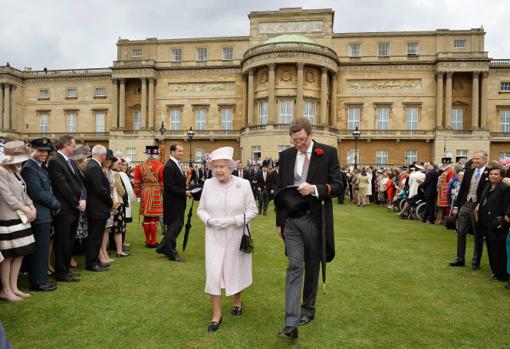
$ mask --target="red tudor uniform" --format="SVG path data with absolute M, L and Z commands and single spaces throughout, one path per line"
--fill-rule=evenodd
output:
M 163 174 L 164 166 L 152 156 L 159 154 L 159 150 L 158 146 L 146 146 L 146 154 L 151 156 L 143 163 L 136 167 L 134 175 L 134 190 L 137 197 L 140 197 L 140 215 L 144 215 L 143 226 L 146 239 L 145 243 L 147 247 L 157 247 L 157 230 L 159 217 L 163 216 L 163 200 L 162 196 L 163 182 Z

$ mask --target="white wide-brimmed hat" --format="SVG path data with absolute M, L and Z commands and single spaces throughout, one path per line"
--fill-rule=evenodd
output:
M 212 152 L 209 154 L 207 159 L 209 167 L 211 166 L 213 161 L 218 160 L 229 160 L 230 164 L 232 167 L 236 167 L 236 163 L 233 159 L 234 148 L 230 147 L 222 147 L 216 149 Z
M 0 164 L 5 165 L 9 165 L 21 163 L 29 159 L 30 149 L 24 142 L 19 140 L 17 140 L 8 142 L 3 145 L 3 153 L 0 157 Z

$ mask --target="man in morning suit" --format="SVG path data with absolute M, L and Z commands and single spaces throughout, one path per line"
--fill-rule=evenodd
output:
M 298 333 L 297 326 L 308 324 L 315 316 L 315 304 L 317 292 L 321 255 L 322 239 L 321 235 L 322 221 L 322 210 L 325 210 L 326 254 L 326 261 L 332 261 L 335 255 L 334 244 L 333 209 L 331 198 L 339 195 L 342 189 L 342 183 L 336 149 L 330 146 L 314 142 L 312 138 L 312 130 L 310 122 L 304 118 L 297 118 L 291 122 L 289 133 L 294 146 L 280 152 L 278 183 L 280 189 L 292 185 L 298 185 L 298 191 L 309 204 L 310 210 L 299 217 L 292 217 L 283 209 L 277 206 L 276 211 L 276 226 L 277 232 L 284 240 L 288 263 L 286 274 L 285 297 L 285 327 L 278 335 L 285 338 L 298 339 Z M 301 289 L 303 289 L 303 302 L 299 311 Z M 304 287 L 301 287 L 304 273 Z
M 177 262 L 182 261 L 176 250 L 176 240 L 184 224 L 184 217 L 186 206 L 186 198 L 191 196 L 191 192 L 186 190 L 186 178 L 180 167 L 180 162 L 184 155 L 184 150 L 182 145 L 173 143 L 170 147 L 170 158 L 165 165 L 163 172 L 164 193 L 163 197 L 164 201 L 163 212 L 163 222 L 165 226 L 165 234 L 156 251 L 161 254 L 165 254 L 169 259 Z
M 259 171 L 257 177 L 257 183 L 256 187 L 259 194 L 258 200 L 259 202 L 259 214 L 267 215 L 267 211 L 268 205 L 272 195 L 274 194 L 274 187 L 273 176 L 271 176 L 272 168 L 270 170 L 267 161 L 264 161 L 262 168 L 262 171 Z
M 86 208 L 86 201 L 80 198 L 82 193 L 81 186 L 81 180 L 78 175 L 77 170 L 73 162 L 70 158 L 75 148 L 76 143 L 74 138 L 69 135 L 64 135 L 58 140 L 57 153 L 48 160 L 48 172 L 51 180 L 53 193 L 61 205 L 61 210 L 54 218 L 53 222 L 55 234 L 54 240 L 55 262 L 55 277 L 57 281 L 70 282 L 78 282 L 77 274 L 72 273 L 69 271 L 72 254 L 80 212 L 84 212 Z
M 106 224 L 113 206 L 113 202 L 110 193 L 110 184 L 102 169 L 102 165 L 107 158 L 107 149 L 101 145 L 95 145 L 92 149 L 92 158 L 87 163 L 84 173 L 87 192 L 87 200 L 88 202 L 86 214 L 88 222 L 88 236 L 86 248 L 86 269 L 90 271 L 99 272 L 107 271 L 108 268 L 100 263 L 99 258 L 99 251 L 103 236 Z
M 483 249 L 483 236 L 475 229 L 474 212 L 476 207 L 486 186 L 490 183 L 488 177 L 488 171 L 486 167 L 487 159 L 487 153 L 484 151 L 478 151 L 473 155 L 471 168 L 465 168 L 464 176 L 462 180 L 456 200 L 454 201 L 452 213 L 457 216 L 457 256 L 454 262 L 448 264 L 453 267 L 465 266 L 466 235 L 470 231 L 474 231 L 475 239 L 473 256 L 472 261 L 472 270 L 479 270 Z
M 56 212 L 61 209 L 61 205 L 52 192 L 50 178 L 46 168 L 46 163 L 49 153 L 54 150 L 52 143 L 48 138 L 44 137 L 35 139 L 31 141 L 32 153 L 31 158 L 25 162 L 21 171 L 21 175 L 26 183 L 27 193 L 33 201 L 37 212 L 37 218 L 31 223 L 31 227 L 34 237 L 36 246 L 36 250 L 29 258 L 29 276 L 30 288 L 35 291 L 52 291 L 56 289 L 56 284 L 48 282 L 48 277 L 49 247 L 52 219 L 52 211 Z

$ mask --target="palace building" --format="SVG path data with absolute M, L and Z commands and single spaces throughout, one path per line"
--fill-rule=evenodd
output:
M 29 67 L 21 70 L 8 65 L 0 67 L 0 109 L 2 136 L 27 139 L 45 135 L 56 138 L 64 134 L 73 134 L 78 142 L 101 143 L 133 161 L 142 161 L 145 144 L 167 145 L 176 141 L 183 143 L 188 156 L 200 163 L 206 153 L 220 146 L 234 146 L 236 158 L 246 161 L 255 157 L 278 157 L 278 152 L 290 146 L 288 124 L 294 117 L 307 117 L 313 123 L 315 140 L 337 147 L 341 165 L 353 164 L 357 148 L 359 164 L 399 165 L 418 160 L 439 162 L 442 157 L 468 157 L 480 149 L 487 150 L 491 159 L 510 158 L 510 59 L 492 59 L 484 49 L 485 29 L 343 33 L 333 33 L 334 11 L 330 9 L 283 8 L 277 11 L 250 12 L 250 36 L 180 39 L 117 40 L 117 58 L 109 68 L 32 71 Z M 195 134 L 190 143 L 187 132 L 191 126 Z M 361 134 L 355 139 L 352 132 L 357 128 Z

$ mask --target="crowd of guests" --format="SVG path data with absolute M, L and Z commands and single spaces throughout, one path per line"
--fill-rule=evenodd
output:
M 108 271 L 113 260 L 110 256 L 110 251 L 114 251 L 116 257 L 129 256 L 129 244 L 125 241 L 127 223 L 132 220 L 131 208 L 135 199 L 127 162 L 114 156 L 112 151 L 101 145 L 96 145 L 91 149 L 86 145 L 77 144 L 72 136 L 66 135 L 54 142 L 45 137 L 32 140 L 29 144 L 19 140 L 9 141 L 3 144 L 3 152 L 0 156 L 0 254 L 3 260 L 0 264 L 2 289 L 0 299 L 15 302 L 30 297 L 29 293 L 20 291 L 17 284 L 20 270 L 27 272 L 31 291 L 55 291 L 57 284 L 48 280 L 48 275 L 52 274 L 57 282 L 75 283 L 80 281 L 80 275 L 72 270 L 77 264 L 72 255 L 79 250 L 85 253 L 86 270 L 96 272 Z M 50 262 L 53 258 L 54 266 Z
M 466 236 L 473 235 L 475 243 L 471 265 L 472 270 L 479 270 L 484 241 L 487 249 L 492 278 L 501 281 L 508 281 L 510 272 L 510 234 L 508 234 L 510 225 L 510 161 L 506 160 L 488 162 L 486 151 L 478 151 L 471 160 L 461 159 L 453 164 L 449 158 L 443 159 L 443 163 L 439 165 L 429 162 L 424 163 L 418 162 L 398 168 L 377 169 L 372 167 L 342 169 L 342 176 L 352 203 L 364 207 L 370 203 L 385 205 L 388 209 L 395 210 L 400 217 L 407 218 L 411 209 L 419 203 L 423 203 L 425 209 L 422 215 L 422 222 L 426 224 L 438 224 L 451 225 L 458 233 L 456 259 L 448 265 L 455 267 L 465 265 Z M 510 289 L 510 284 L 506 284 L 505 288 Z M 343 198 L 339 198 L 339 203 L 343 203 Z

